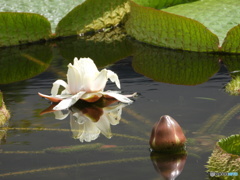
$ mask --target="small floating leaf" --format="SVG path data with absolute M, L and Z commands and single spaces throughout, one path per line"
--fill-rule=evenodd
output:
M 228 153 L 238 155 L 240 156 L 240 135 L 232 135 L 232 136 L 225 138 L 219 140 L 218 145 L 224 150 Z
M 0 46 L 6 46 L 22 44 L 30 43 L 36 41 L 42 40 L 43 39 L 45 40 L 49 38 L 51 33 L 51 26 L 49 21 L 44 17 L 40 15 L 31 13 L 22 13 L 4 12 L 0 12 Z
M 240 135 L 238 134 L 234 135 L 232 135 L 226 138 L 220 139 L 218 143 L 216 143 L 216 146 L 211 155 L 209 158 L 208 163 L 206 166 L 208 168 L 207 172 L 236 172 L 240 173 Z M 234 179 L 231 177 L 227 179 Z

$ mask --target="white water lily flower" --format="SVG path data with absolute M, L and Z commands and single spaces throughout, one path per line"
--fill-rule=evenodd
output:
M 115 91 L 103 91 L 109 78 L 113 83 L 114 81 L 116 85 L 120 90 L 120 83 L 117 74 L 109 70 L 104 69 L 99 72 L 96 66 L 93 61 L 89 58 L 79 58 L 81 59 L 74 58 L 73 64 L 70 63 L 68 66 L 67 78 L 67 82 L 60 80 L 55 81 L 52 88 L 51 92 L 51 96 L 46 95 L 39 93 L 39 95 L 43 97 L 48 99 L 53 102 L 59 102 L 59 104 L 53 108 L 56 110 L 61 110 L 66 109 L 73 105 L 80 99 L 84 100 L 88 102 L 94 102 L 101 98 L 102 96 L 107 97 L 114 98 L 121 102 L 130 104 L 133 101 L 128 98 L 134 96 L 135 94 L 126 96 L 122 95 Z M 61 86 L 65 88 L 60 94 L 58 94 L 59 88 Z

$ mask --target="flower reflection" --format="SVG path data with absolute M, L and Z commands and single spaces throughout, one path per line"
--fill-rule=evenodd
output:
M 50 106 L 50 107 L 42 112 L 42 114 L 49 112 L 54 112 L 56 119 L 62 120 L 69 116 L 70 116 L 70 125 L 73 136 L 74 139 L 78 139 L 82 142 L 90 142 L 97 139 L 101 133 L 108 138 L 112 137 L 111 129 L 111 125 L 115 125 L 119 124 L 121 117 L 123 107 L 127 106 L 127 104 L 121 103 L 115 103 L 118 101 L 114 99 L 108 99 L 102 98 L 94 103 L 89 103 L 85 101 L 80 100 L 65 113 L 62 111 L 55 111 L 54 108 L 55 105 Z
M 67 78 L 67 82 L 60 80 L 55 81 L 52 88 L 51 92 L 51 96 L 46 95 L 39 93 L 40 96 L 48 99 L 53 102 L 58 103 L 54 108 L 54 110 L 61 110 L 66 109 L 70 107 L 74 104 L 80 99 L 84 100 L 88 102 L 95 102 L 102 97 L 110 98 L 114 98 L 119 101 L 125 103 L 129 103 L 133 101 L 128 98 L 133 96 L 136 94 L 130 95 L 122 95 L 117 91 L 103 91 L 109 78 L 113 83 L 114 81 L 116 85 L 120 90 L 120 82 L 117 75 L 113 71 L 104 69 L 99 72 L 96 66 L 93 61 L 89 58 L 80 58 L 79 61 L 76 57 L 73 64 L 70 63 L 68 66 Z M 59 96 L 58 93 L 60 86 L 65 88 Z
M 154 167 L 157 172 L 167 180 L 173 180 L 177 178 L 181 173 L 185 165 L 187 154 L 165 154 L 153 152 L 151 154 L 151 159 Z

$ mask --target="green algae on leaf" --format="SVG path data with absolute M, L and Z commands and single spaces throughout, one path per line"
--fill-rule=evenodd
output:
M 127 0 L 97 0 L 99 1 L 91 0 L 86 0 L 85 2 L 76 7 L 70 12 L 61 20 L 57 26 L 56 31 L 57 36 L 67 36 L 79 34 L 84 33 L 90 31 L 94 31 L 113 26 L 118 25 L 124 18 L 126 14 L 127 13 L 128 13 L 130 9 Z
M 141 6 L 133 2 L 130 3 L 131 9 L 130 17 L 126 24 L 126 29 L 127 33 L 135 38 L 140 41 L 154 45 L 164 47 L 175 49 L 179 49 L 192 51 L 205 52 L 209 52 L 218 51 L 218 43 L 219 45 L 218 37 L 210 31 L 203 25 L 195 20 L 181 16 L 155 9 Z
M 22 13 L 4 12 L 0 12 L 0 46 L 8 46 L 22 44 L 30 43 L 36 41 L 49 39 L 49 38 L 51 34 L 51 29 L 50 22 L 44 17 L 40 15 L 31 13 Z

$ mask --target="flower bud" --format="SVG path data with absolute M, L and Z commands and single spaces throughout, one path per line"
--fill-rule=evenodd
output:
M 160 118 L 160 119 L 154 126 L 152 130 L 152 132 L 149 143 L 150 143 L 150 147 L 151 147 L 153 151 L 168 152 L 178 152 L 184 150 L 186 139 L 186 138 L 179 124 L 171 117 L 167 115 L 165 115 Z

